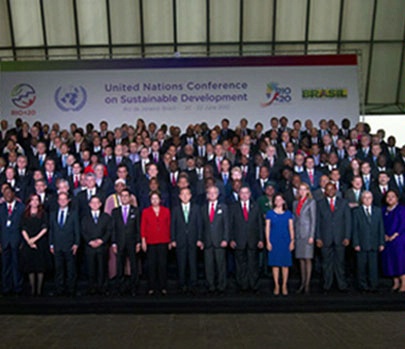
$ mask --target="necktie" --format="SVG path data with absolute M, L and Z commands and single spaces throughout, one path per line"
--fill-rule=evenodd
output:
M 384 188 L 383 186 L 383 190 L 382 191 L 383 195 L 385 195 L 387 191 L 385 186 Z
M 96 225 L 98 222 L 98 217 L 97 213 L 94 213 L 94 221 Z
M 76 174 L 75 176 L 74 183 L 74 187 L 75 189 L 78 188 L 79 184 L 78 176 Z
M 335 207 L 334 200 L 332 199 L 330 199 L 330 208 L 331 212 L 334 212 Z
M 243 215 L 246 222 L 248 221 L 248 211 L 246 202 L 244 202 L 243 205 Z
M 189 213 L 188 207 L 186 204 L 184 207 L 184 214 L 185 222 L 188 223 Z
M 211 203 L 211 206 L 209 216 L 210 223 L 212 223 L 214 219 L 215 214 L 215 210 L 214 203 Z
M 12 208 L 12 204 L 9 204 L 8 207 L 8 216 L 11 216 L 13 209 Z
M 223 178 L 224 184 L 226 185 L 228 181 L 228 177 L 227 174 L 224 173 Z
M 311 184 L 312 186 L 314 183 L 314 179 L 313 172 L 312 171 L 308 171 L 310 172 L 308 173 Z
M 48 184 L 51 184 L 52 182 L 52 177 L 49 173 L 48 175 Z
M 61 228 L 64 224 L 64 210 L 61 210 L 60 212 L 59 221 L 59 225 Z
M 173 187 L 175 187 L 177 183 L 176 182 L 175 174 L 173 172 L 172 174 L 172 183 Z
M 127 223 L 128 211 L 127 213 L 128 207 L 126 206 L 124 206 L 123 211 L 123 218 L 124 224 L 128 224 Z
M 366 190 L 369 190 L 369 180 L 367 176 L 365 179 L 365 186 Z
M 399 176 L 398 179 L 398 188 L 401 193 L 402 193 L 403 189 L 403 183 L 402 176 Z
M 221 172 L 221 161 L 219 158 L 217 161 L 217 168 L 218 172 Z
M 43 160 L 43 155 L 40 155 L 39 158 L 40 167 L 41 166 L 43 165 L 44 158 Z
M 157 155 L 158 154 L 154 153 L 154 162 L 157 163 L 158 161 Z
M 359 190 L 355 190 L 355 197 L 357 203 L 359 200 Z

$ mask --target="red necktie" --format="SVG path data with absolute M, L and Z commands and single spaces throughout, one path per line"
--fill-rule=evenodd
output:
M 75 189 L 78 188 L 79 184 L 78 176 L 76 175 L 75 174 L 74 187 Z
M 309 176 L 311 184 L 312 186 L 314 183 L 314 178 L 313 173 L 311 170 L 309 173 Z
M 8 207 L 8 215 L 11 216 L 13 209 L 12 208 L 12 204 L 9 204 Z
M 217 166 L 218 172 L 221 172 L 221 162 L 218 158 L 217 162 Z
M 245 221 L 248 221 L 248 212 L 246 202 L 244 202 L 243 205 L 243 214 Z
M 176 182 L 175 174 L 173 172 L 172 177 L 172 185 L 175 186 L 176 186 L 177 183 Z
M 384 186 L 382 193 L 383 191 L 383 195 L 385 195 L 387 191 L 385 187 Z
M 332 199 L 330 199 L 330 208 L 331 212 L 334 212 L 335 207 L 334 202 L 334 200 Z
M 48 184 L 51 184 L 52 182 L 52 176 L 50 175 L 48 175 Z
M 210 223 L 212 223 L 214 219 L 215 214 L 215 210 L 214 203 L 211 203 L 211 206 L 209 216 Z

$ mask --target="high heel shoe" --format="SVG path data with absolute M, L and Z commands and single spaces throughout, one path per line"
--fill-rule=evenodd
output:
M 279 296 L 280 292 L 280 288 L 279 286 L 275 286 L 274 290 L 273 291 L 273 295 L 275 296 Z

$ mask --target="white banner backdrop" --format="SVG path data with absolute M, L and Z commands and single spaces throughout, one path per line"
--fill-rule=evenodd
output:
M 115 64 L 113 69 L 109 69 L 107 60 L 104 69 L 75 69 L 75 62 L 69 62 L 69 69 L 63 66 L 63 62 L 58 62 L 60 68 L 47 70 L 45 61 L 41 70 L 19 69 L 8 68 L 1 71 L 1 117 L 12 121 L 19 117 L 32 123 L 36 120 L 51 124 L 58 121 L 65 128 L 73 121 L 83 126 L 90 121 L 97 126 L 101 120 L 107 120 L 112 127 L 127 123 L 134 124 L 137 118 L 142 117 L 147 122 L 154 121 L 159 125 L 163 123 L 185 127 L 189 124 L 205 121 L 211 126 L 219 123 L 221 118 L 226 117 L 231 120 L 231 126 L 236 126 L 242 117 L 247 117 L 251 128 L 255 122 L 260 121 L 268 128 L 270 117 L 286 115 L 291 122 L 296 118 L 303 120 L 310 118 L 316 122 L 323 118 L 339 120 L 345 117 L 356 123 L 359 118 L 359 102 L 357 68 L 356 64 L 328 65 L 324 62 L 320 65 L 299 65 L 231 66 L 194 66 L 162 68 L 145 68 L 117 69 Z M 18 67 L 18 61 L 12 64 Z M 215 59 L 206 58 L 208 62 Z

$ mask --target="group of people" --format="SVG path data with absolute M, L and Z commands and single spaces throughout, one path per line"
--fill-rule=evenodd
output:
M 260 121 L 251 129 L 244 117 L 234 130 L 226 118 L 210 129 L 206 123 L 189 125 L 183 133 L 179 127 L 146 123 L 139 118 L 135 125 L 124 124 L 111 131 L 107 121 L 101 121 L 97 130 L 91 122 L 83 129 L 72 123 L 69 130 L 61 129 L 59 124 L 47 125 L 37 121 L 31 125 L 18 118 L 12 128 L 5 119 L 0 122 L 0 239 L 3 295 L 20 294 L 27 278 L 32 295 L 42 295 L 45 275 L 54 273 L 55 295 L 76 295 L 78 274 L 88 280 L 88 294 L 104 294 L 111 291 L 120 294 L 137 295 L 140 275 L 146 272 L 148 281 L 148 294 L 167 294 L 169 255 L 175 255 L 179 288 L 183 292 L 197 293 L 199 286 L 199 264 L 203 263 L 207 292 L 224 294 L 231 271 L 241 291 L 259 292 L 259 275 L 270 267 L 274 283 L 273 295 L 289 295 L 288 280 L 290 268 L 296 259 L 302 278 L 297 293 L 310 293 L 314 257 L 319 257 L 323 292 L 329 292 L 335 284 L 342 293 L 349 289 L 348 271 L 355 270 L 357 288 L 367 293 L 378 290 L 381 263 L 383 275 L 393 279 L 392 291 L 405 292 L 405 153 L 405 146 L 398 148 L 392 135 L 386 141 L 383 129 L 371 134 L 368 125 L 360 122 L 352 128 L 347 118 L 338 125 L 332 120 L 321 120 L 316 127 L 311 120 L 296 120 L 290 125 L 287 117 L 271 117 L 268 131 Z

